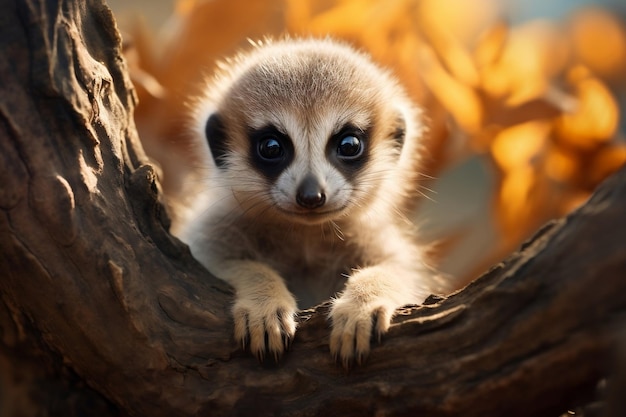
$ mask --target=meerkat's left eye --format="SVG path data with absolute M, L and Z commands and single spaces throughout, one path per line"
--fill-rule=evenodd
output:
M 284 148 L 279 139 L 273 136 L 269 136 L 261 139 L 258 145 L 258 153 L 260 157 L 269 162 L 278 162 L 284 157 L 285 153 Z
M 340 159 L 347 160 L 352 160 L 357 158 L 361 156 L 363 152 L 363 145 L 361 140 L 357 137 L 353 135 L 346 135 L 339 141 L 337 150 L 337 154 Z

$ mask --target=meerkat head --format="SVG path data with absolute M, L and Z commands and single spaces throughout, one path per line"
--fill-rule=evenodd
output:
M 368 207 L 380 192 L 392 194 L 391 189 L 401 188 L 402 177 L 393 175 L 398 169 L 404 143 L 419 134 L 413 109 L 402 90 L 392 78 L 363 55 L 344 45 L 327 40 L 283 40 L 258 45 L 250 52 L 239 56 L 224 65 L 207 90 L 197 113 L 198 129 L 203 135 L 215 166 L 213 178 L 224 188 L 229 189 L 246 212 L 282 217 L 298 223 L 315 224 L 337 219 Z

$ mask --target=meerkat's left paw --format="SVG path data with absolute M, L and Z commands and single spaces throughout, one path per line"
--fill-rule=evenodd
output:
M 343 296 L 334 301 L 329 316 L 332 321 L 332 329 L 330 337 L 330 347 L 331 353 L 336 360 L 340 361 L 345 368 L 349 368 L 351 364 L 355 363 L 360 365 L 369 354 L 371 340 L 374 335 L 379 342 L 384 333 L 388 331 L 395 309 L 395 305 L 387 300 L 376 298 L 369 300 L 364 300 L 357 297 L 352 297 L 348 290 Z

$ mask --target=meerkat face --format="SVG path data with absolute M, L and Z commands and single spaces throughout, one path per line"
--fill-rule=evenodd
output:
M 285 41 L 259 46 L 250 54 L 240 56 L 216 78 L 204 110 L 199 116 L 204 123 L 204 134 L 217 169 L 216 180 L 231 190 L 240 206 L 250 215 L 279 216 L 299 223 L 314 224 L 330 221 L 366 208 L 398 161 L 406 134 L 406 98 L 393 80 L 364 56 L 345 46 L 326 41 Z

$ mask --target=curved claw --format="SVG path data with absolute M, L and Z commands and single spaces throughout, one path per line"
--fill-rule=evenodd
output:
M 295 311 L 289 312 L 285 308 L 280 308 L 272 312 L 268 312 L 264 315 L 236 304 L 233 309 L 234 325 L 234 335 L 236 340 L 241 344 L 245 350 L 248 345 L 251 352 L 262 362 L 269 356 L 273 357 L 275 361 L 278 361 L 282 355 L 290 346 L 296 330 Z
M 348 308 L 349 304 L 336 304 L 329 315 L 332 321 L 332 329 L 330 337 L 330 350 L 335 361 L 340 362 L 345 369 L 349 369 L 354 364 L 361 366 L 369 356 L 371 339 L 375 335 L 379 342 L 390 326 L 393 311 L 381 306 L 373 309 L 359 308 Z

